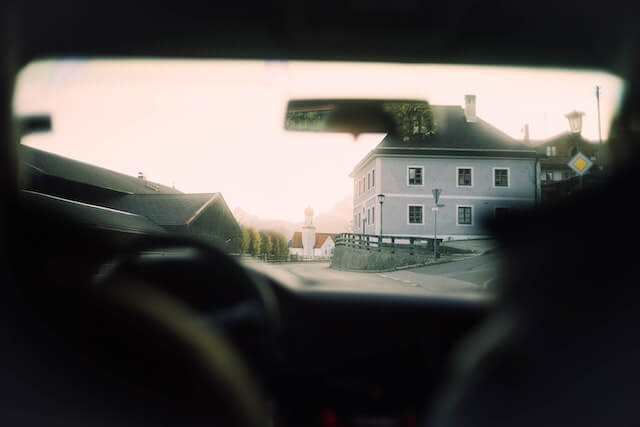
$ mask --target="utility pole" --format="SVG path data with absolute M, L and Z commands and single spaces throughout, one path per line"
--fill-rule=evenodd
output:
M 602 154 L 602 142 L 601 131 L 600 108 L 600 87 L 596 86 L 597 113 L 598 123 L 599 146 L 598 158 L 599 168 L 601 172 L 603 170 L 603 166 L 602 161 L 603 163 Z

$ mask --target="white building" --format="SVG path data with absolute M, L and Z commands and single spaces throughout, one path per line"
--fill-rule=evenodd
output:
M 305 209 L 305 221 L 301 232 L 295 232 L 291 240 L 289 251 L 291 255 L 295 255 L 306 258 L 316 258 L 331 257 L 335 246 L 335 241 L 336 235 L 331 233 L 317 233 L 313 221 L 313 210 L 310 206 Z
M 464 109 L 459 106 L 431 106 L 434 124 L 432 133 L 416 133 L 403 138 L 389 135 L 357 164 L 350 175 L 353 179 L 354 190 L 353 215 L 353 232 L 366 234 L 400 236 L 433 237 L 435 232 L 435 220 L 437 214 L 437 234 L 443 239 L 459 239 L 488 236 L 484 226 L 486 220 L 533 207 L 540 195 L 540 157 L 533 147 L 520 143 L 476 116 L 476 96 L 466 95 Z M 441 189 L 438 206 L 434 203 L 433 189 Z

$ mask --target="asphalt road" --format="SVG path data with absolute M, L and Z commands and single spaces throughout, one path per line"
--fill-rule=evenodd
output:
M 331 269 L 328 263 L 303 263 L 281 264 L 277 267 L 304 279 L 309 286 L 319 286 L 346 289 L 363 289 L 387 292 L 400 291 L 404 293 L 436 294 L 440 295 L 460 292 L 464 293 L 484 291 L 485 286 L 498 276 L 500 265 L 500 256 L 495 253 L 488 253 L 446 263 L 412 269 L 381 273 L 348 272 Z

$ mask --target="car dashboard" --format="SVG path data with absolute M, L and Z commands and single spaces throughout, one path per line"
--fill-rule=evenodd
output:
M 447 370 L 451 353 L 457 344 L 472 328 L 480 323 L 491 309 L 493 298 L 476 294 L 463 296 L 431 295 L 366 291 L 366 274 L 363 279 L 361 289 L 353 289 L 348 284 L 307 281 L 270 265 L 253 266 L 253 272 L 267 282 L 276 297 L 282 327 L 278 349 L 280 358 L 273 369 L 265 375 L 266 388 L 276 403 L 276 419 L 287 425 L 412 426 L 422 418 L 429 401 L 442 385 L 443 375 Z

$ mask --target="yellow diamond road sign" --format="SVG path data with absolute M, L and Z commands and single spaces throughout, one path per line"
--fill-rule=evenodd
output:
M 569 161 L 568 166 L 576 172 L 577 174 L 582 175 L 588 171 L 592 166 L 593 164 L 591 160 L 583 154 L 579 152 Z

